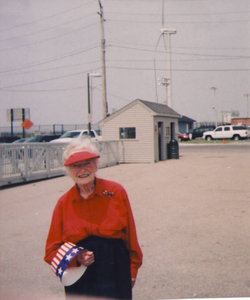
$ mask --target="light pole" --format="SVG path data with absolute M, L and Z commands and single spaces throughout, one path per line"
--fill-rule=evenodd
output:
M 215 114 L 215 125 L 217 128 L 217 116 L 216 101 L 216 89 L 218 88 L 214 87 L 209 88 L 214 91 L 215 106 L 213 107 Z
M 170 79 L 168 78 L 157 78 L 158 82 L 159 80 L 159 85 L 164 86 L 166 86 L 166 102 L 165 100 L 166 106 L 167 104 L 170 108 L 170 106 L 168 102 L 168 88 L 170 84 Z
M 247 99 L 247 119 L 249 116 L 249 94 L 244 94 L 244 95 Z
M 92 98 L 92 77 L 100 77 L 102 76 L 98 73 L 87 73 L 87 90 L 88 98 L 87 96 L 88 102 L 88 126 L 89 136 L 91 136 L 91 130 L 92 114 L 91 110 Z
M 167 81 L 164 85 L 166 86 L 167 92 L 166 104 L 171 108 L 173 108 L 172 89 L 172 83 L 171 76 L 172 78 L 171 65 L 171 35 L 177 33 L 176 29 L 166 28 L 162 28 L 160 31 L 161 35 L 166 35 L 167 39 L 167 44 L 166 42 L 167 50 L 167 76 L 166 81 Z

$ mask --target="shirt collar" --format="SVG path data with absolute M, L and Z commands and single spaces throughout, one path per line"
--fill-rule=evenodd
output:
M 103 196 L 104 188 L 100 179 L 96 177 L 95 178 L 95 189 L 92 194 L 88 197 L 88 200 L 92 199 L 95 195 L 102 197 Z M 79 192 L 77 185 L 75 184 L 71 190 L 70 193 L 70 197 L 71 195 L 72 200 L 81 201 L 82 199 L 82 198 Z
M 96 194 L 101 197 L 103 196 L 104 188 L 104 187 L 101 180 L 99 178 L 95 178 L 96 182 L 95 193 Z

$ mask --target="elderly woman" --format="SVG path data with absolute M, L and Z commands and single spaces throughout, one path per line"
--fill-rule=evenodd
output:
M 81 295 L 114 299 L 132 299 L 132 288 L 135 283 L 138 270 L 142 263 L 142 253 L 137 240 L 136 229 L 131 209 L 126 191 L 120 184 L 96 177 L 97 167 L 99 155 L 96 143 L 87 138 L 83 139 L 76 138 L 70 143 L 63 154 L 64 164 L 75 185 L 60 198 L 55 207 L 47 239 L 44 260 L 51 265 L 52 269 L 61 280 L 65 287 L 66 297 L 73 295 Z

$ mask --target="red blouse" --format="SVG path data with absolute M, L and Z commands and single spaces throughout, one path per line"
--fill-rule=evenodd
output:
M 91 235 L 94 235 L 106 238 L 120 238 L 124 240 L 130 253 L 131 269 L 131 274 L 132 278 L 136 278 L 137 272 L 142 263 L 142 253 L 137 240 L 135 225 L 130 205 L 126 191 L 120 184 L 114 182 L 96 178 L 96 187 L 94 191 L 86 200 L 81 197 L 79 193 L 76 185 L 63 195 L 58 201 L 54 210 L 47 240 L 44 260 L 50 264 L 58 249 L 63 243 L 68 242 L 76 243 L 81 240 Z M 75 264 L 73 262 L 71 266 Z

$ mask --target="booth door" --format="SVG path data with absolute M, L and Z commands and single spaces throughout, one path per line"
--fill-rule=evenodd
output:
M 164 143 L 163 134 L 163 122 L 158 122 L 158 155 L 159 161 L 165 160 L 164 159 L 163 154 L 163 146 L 164 148 L 163 141 Z

